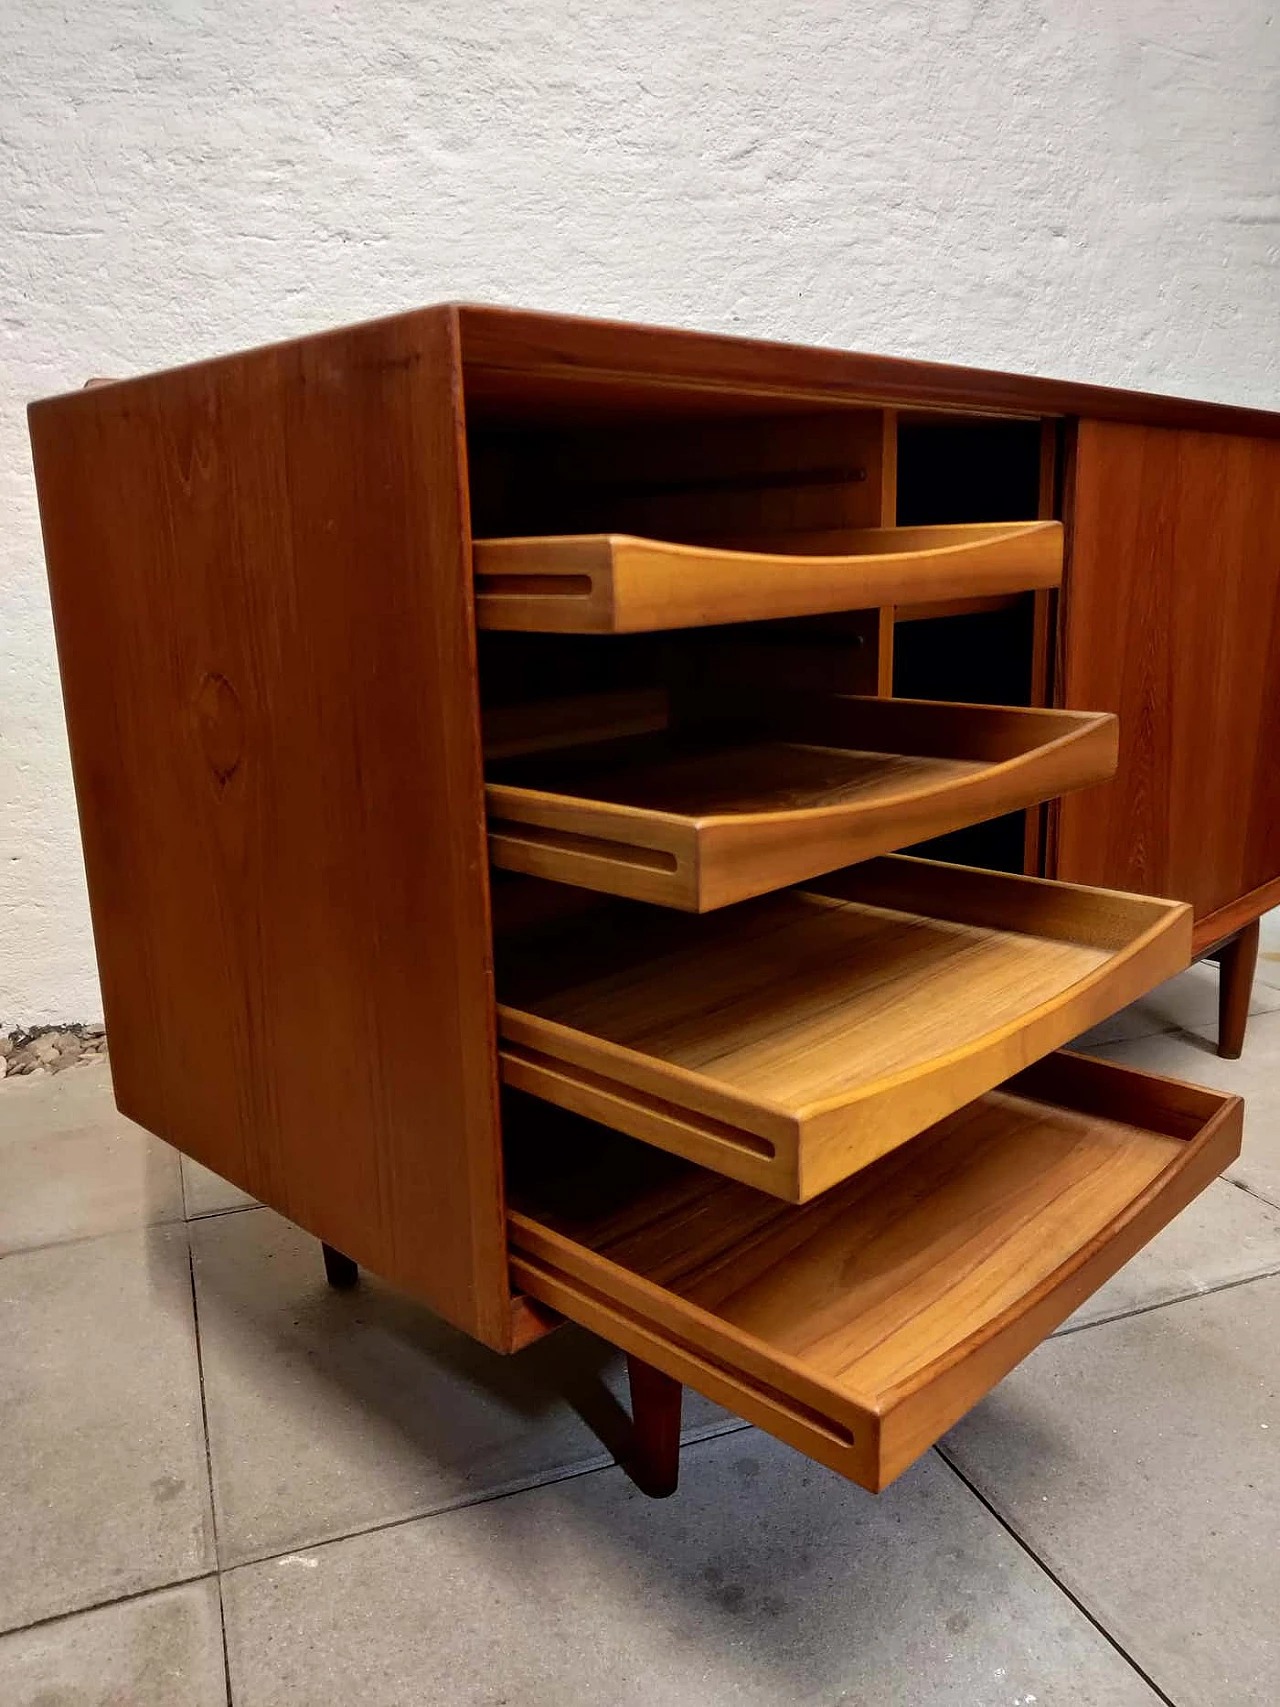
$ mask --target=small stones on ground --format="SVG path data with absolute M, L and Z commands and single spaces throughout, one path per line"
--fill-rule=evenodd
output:
M 22 1076 L 42 1076 L 59 1072 L 80 1062 L 102 1059 L 107 1053 L 105 1033 L 100 1025 L 75 1024 L 66 1026 L 39 1026 L 16 1030 L 0 1038 L 0 1080 Z

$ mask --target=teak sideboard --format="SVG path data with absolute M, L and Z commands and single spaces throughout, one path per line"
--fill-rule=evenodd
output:
M 1240 1146 L 1239 1100 L 1061 1051 L 1074 1036 L 1206 952 L 1222 960 L 1224 1048 L 1241 1046 L 1258 915 L 1280 898 L 1280 415 L 972 370 L 484 308 L 444 306 L 37 402 L 30 423 L 116 1097 L 122 1111 L 316 1235 L 335 1285 L 367 1266 L 494 1350 L 514 1353 L 568 1316 L 630 1354 L 636 1430 L 632 1473 L 654 1493 L 672 1488 L 684 1382 L 870 1488 L 892 1479 L 1218 1173 Z

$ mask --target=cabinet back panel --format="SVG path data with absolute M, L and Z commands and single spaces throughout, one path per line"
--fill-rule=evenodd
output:
M 1039 421 L 924 421 L 903 417 L 898 425 L 897 518 L 899 525 L 1034 519 L 1047 513 L 1042 426 Z M 925 697 L 1022 706 L 1038 701 L 1033 687 L 1035 603 L 1029 593 L 994 611 L 910 620 L 910 612 L 900 613 L 893 632 L 893 692 L 900 697 Z M 1026 814 L 1018 811 L 915 846 L 909 851 L 934 858 L 1019 873 L 1027 864 Z

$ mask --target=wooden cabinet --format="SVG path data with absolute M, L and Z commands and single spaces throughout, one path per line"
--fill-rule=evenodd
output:
M 670 1487 L 677 1383 L 687 1381 L 871 1488 L 895 1475 L 1218 1172 L 1239 1147 L 1239 1100 L 1055 1053 L 1073 1035 L 1188 963 L 1196 929 L 1246 921 L 1280 880 L 1275 761 L 1279 421 L 1242 411 L 918 364 L 481 309 L 443 307 L 36 403 L 29 416 L 117 1099 L 123 1111 L 317 1235 L 335 1285 L 366 1264 L 495 1350 L 513 1352 L 569 1315 L 613 1339 L 633 1358 L 645 1486 Z

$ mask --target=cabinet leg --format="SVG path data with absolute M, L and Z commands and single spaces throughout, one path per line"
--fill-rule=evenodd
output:
M 682 1391 L 682 1383 L 628 1353 L 627 1359 L 633 1426 L 630 1460 L 622 1465 L 642 1492 L 654 1498 L 668 1497 L 675 1492 L 678 1485 Z
M 1255 920 L 1240 931 L 1217 951 L 1220 973 L 1218 1042 L 1217 1052 L 1220 1057 L 1234 1059 L 1241 1055 L 1244 1043 L 1248 1012 L 1259 947 L 1260 921 Z
M 330 1245 L 322 1243 L 322 1250 L 326 1277 L 329 1285 L 336 1290 L 350 1289 L 358 1283 L 359 1271 L 357 1263 Z

